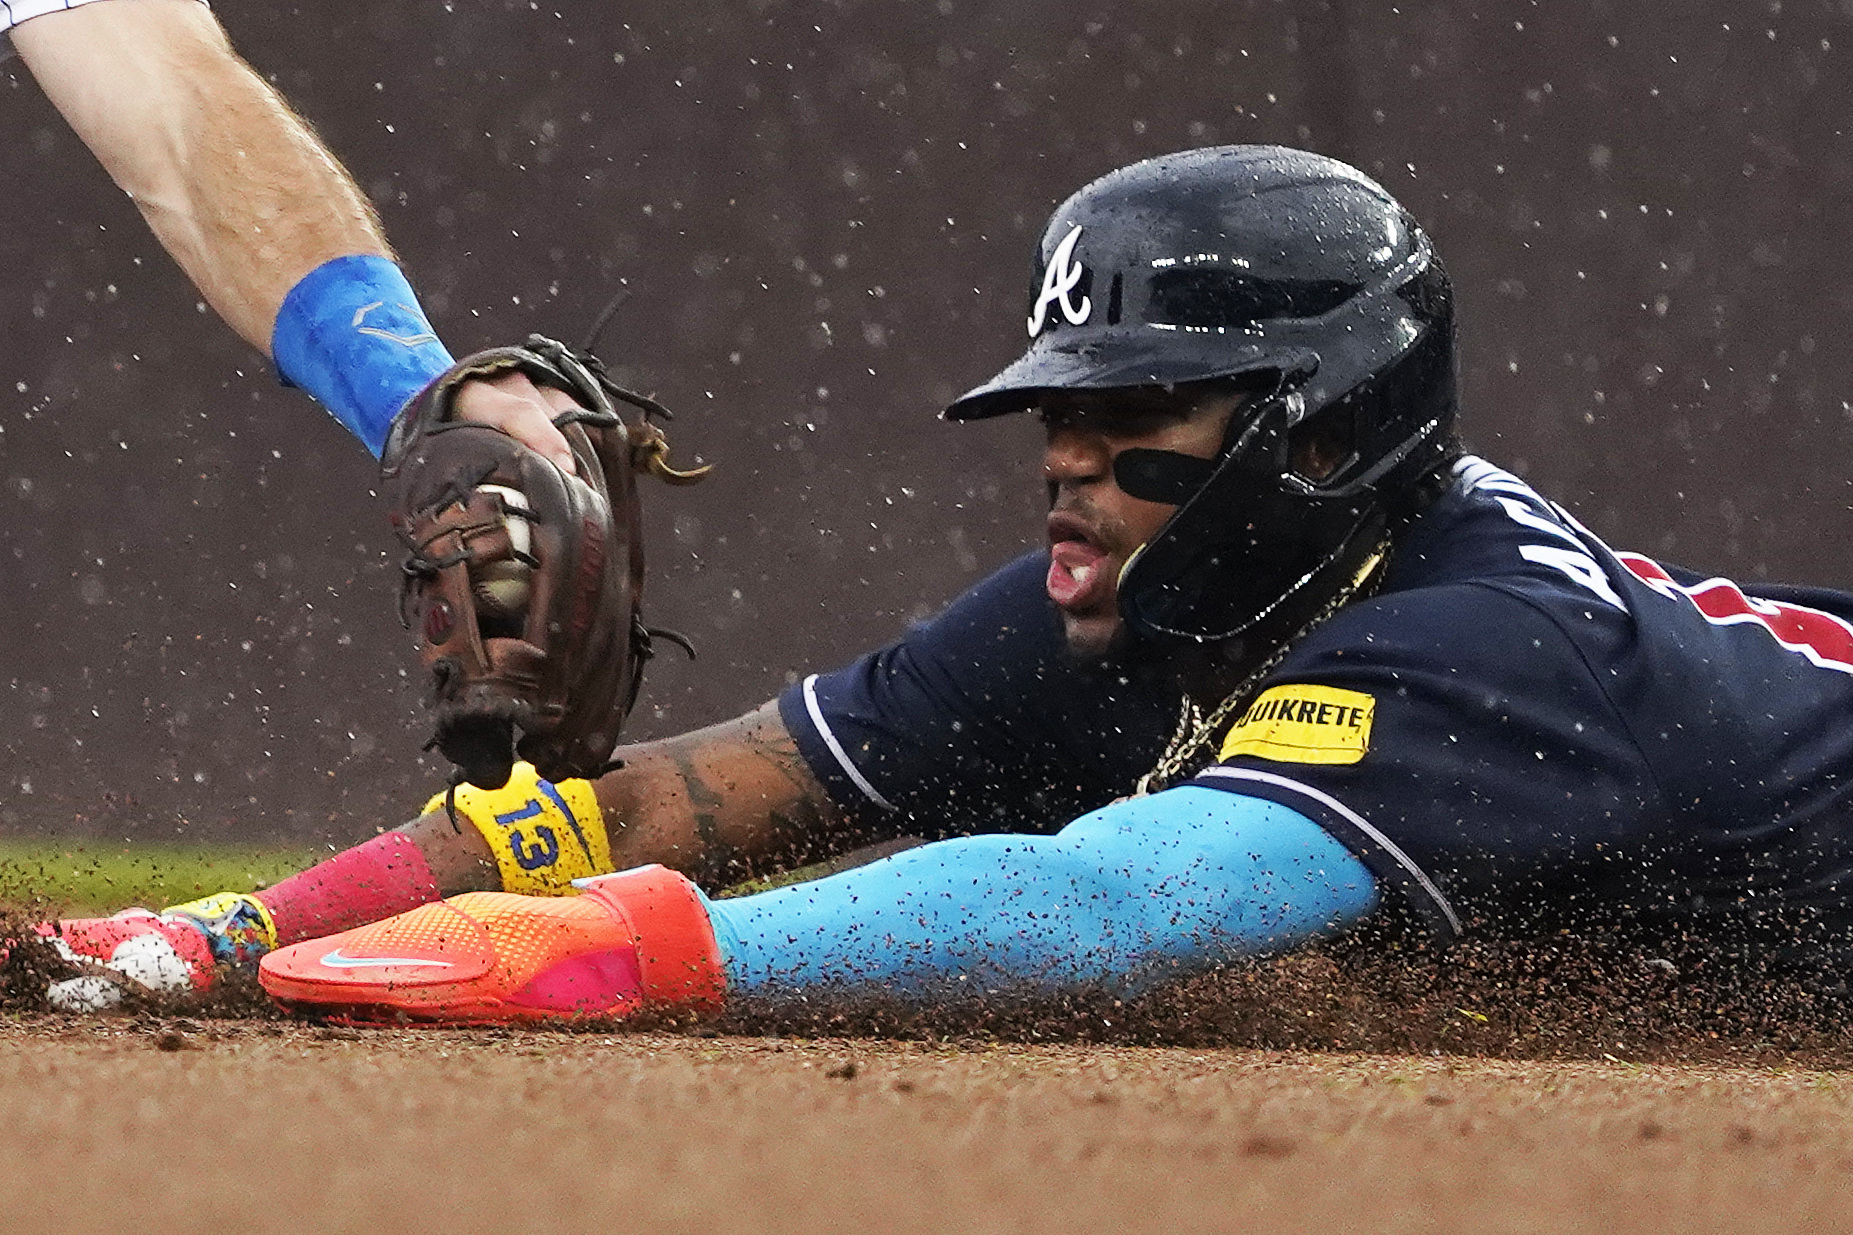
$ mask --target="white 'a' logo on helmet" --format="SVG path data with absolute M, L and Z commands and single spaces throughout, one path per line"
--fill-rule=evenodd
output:
M 1074 249 L 1083 229 L 1077 224 L 1057 246 L 1046 268 L 1040 292 L 1027 322 L 1029 336 L 1034 339 L 1047 324 L 1049 308 L 1053 304 L 1058 305 L 1063 318 L 1071 325 L 1080 325 L 1086 322 L 1091 311 L 1091 299 L 1083 293 L 1077 305 L 1070 297 L 1084 276 L 1085 268 L 1079 263 L 1071 263 Z

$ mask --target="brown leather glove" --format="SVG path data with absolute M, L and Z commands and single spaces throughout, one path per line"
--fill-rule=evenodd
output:
M 529 760 L 546 780 L 599 776 L 607 769 L 622 725 L 635 701 L 653 633 L 638 615 L 644 568 L 636 474 L 645 470 L 673 483 L 693 483 L 708 471 L 677 472 L 667 465 L 667 443 L 651 416 L 668 414 L 653 401 L 615 385 L 596 358 L 535 334 L 523 346 L 492 349 L 463 358 L 410 402 L 392 426 L 382 458 L 383 487 L 395 529 L 407 546 L 400 616 L 418 634 L 436 732 L 431 741 L 470 783 L 489 790 L 505 785 L 516 756 Z M 514 371 L 569 394 L 581 407 L 555 418 L 577 459 L 578 475 L 570 475 L 502 431 L 451 419 L 456 391 L 465 381 Z M 643 412 L 628 422 L 615 410 L 614 399 Z

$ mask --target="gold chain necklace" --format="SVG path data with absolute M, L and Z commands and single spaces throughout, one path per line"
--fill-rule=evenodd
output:
M 1343 587 L 1300 628 L 1255 668 L 1206 716 L 1187 693 L 1183 694 L 1178 725 L 1156 765 L 1136 782 L 1132 796 L 1144 796 L 1169 786 L 1213 739 L 1236 711 L 1248 703 L 1259 686 L 1302 638 L 1352 600 L 1369 595 L 1379 580 L 1379 570 L 1387 555 L 1389 544 L 1386 538 L 1370 553 L 1347 585 Z

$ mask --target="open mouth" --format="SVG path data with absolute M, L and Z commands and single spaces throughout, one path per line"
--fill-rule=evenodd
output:
M 1108 569 L 1107 552 L 1090 540 L 1090 529 L 1078 518 L 1060 513 L 1049 516 L 1050 564 L 1046 584 L 1047 593 L 1058 607 L 1070 610 L 1082 610 L 1094 607 L 1109 597 L 1115 580 Z

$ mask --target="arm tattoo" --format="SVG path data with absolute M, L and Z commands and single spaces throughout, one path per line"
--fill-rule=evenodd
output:
M 700 858 L 691 872 L 697 883 L 710 888 L 723 885 L 744 875 L 745 866 L 736 850 L 723 839 L 717 814 L 724 806 L 724 799 L 696 766 L 689 750 L 672 748 L 670 753 L 687 792 L 693 819 L 702 848 Z
M 703 742 L 690 743 L 669 752 L 686 793 L 701 852 L 694 865 L 698 880 L 709 886 L 727 887 L 746 879 L 790 869 L 832 856 L 859 843 L 851 836 L 792 739 L 768 707 Z
M 754 756 L 777 773 L 791 791 L 785 806 L 767 812 L 773 836 L 786 855 L 783 866 L 796 866 L 827 858 L 858 842 L 858 838 L 847 835 L 845 819 L 841 818 L 799 751 L 795 741 L 783 727 L 753 726 L 745 736 L 745 743 Z

